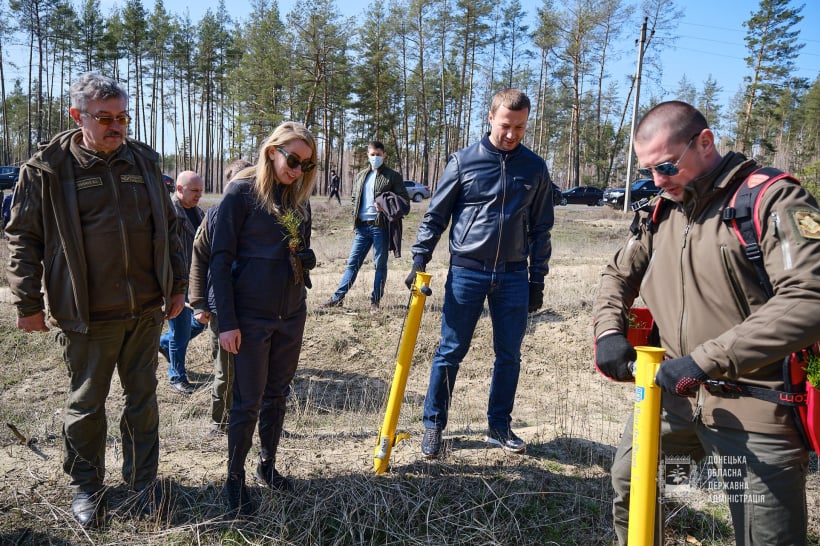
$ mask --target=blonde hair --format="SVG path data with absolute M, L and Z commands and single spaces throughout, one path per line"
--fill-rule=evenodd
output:
M 315 139 L 306 127 L 300 123 L 289 121 L 279 125 L 260 147 L 257 163 L 253 166 L 243 170 L 235 176 L 240 179 L 256 175 L 253 188 L 258 203 L 262 208 L 278 217 L 286 210 L 293 210 L 303 218 L 307 218 L 307 203 L 313 191 L 317 172 L 316 168 L 308 173 L 302 173 L 301 177 L 289 185 L 281 184 L 281 202 L 276 201 L 274 187 L 278 183 L 275 176 L 274 161 L 270 158 L 271 152 L 295 140 L 300 140 L 306 143 L 311 149 L 311 155 L 309 159 L 315 163 L 317 154 Z

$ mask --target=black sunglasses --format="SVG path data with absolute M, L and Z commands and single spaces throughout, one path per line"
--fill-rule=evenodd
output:
M 99 116 L 92 114 L 88 112 L 83 112 L 82 115 L 94 118 L 99 124 L 106 126 L 111 125 L 115 121 L 121 125 L 127 125 L 131 122 L 131 117 L 127 114 L 116 116 Z
M 690 148 L 695 139 L 700 135 L 700 132 L 691 137 L 688 142 L 686 147 L 678 159 L 674 163 L 669 161 L 661 163 L 652 167 L 641 168 L 637 169 L 638 175 L 642 178 L 653 178 L 653 171 L 661 175 L 668 176 L 674 176 L 678 174 L 679 170 L 678 166 Z
M 309 160 L 301 161 L 298 157 L 280 147 L 276 149 L 285 156 L 287 165 L 291 169 L 295 169 L 298 167 L 300 167 L 303 173 L 309 173 L 316 167 L 315 163 Z

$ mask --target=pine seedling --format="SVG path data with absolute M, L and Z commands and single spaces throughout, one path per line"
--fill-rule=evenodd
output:
M 304 281 L 304 271 L 300 260 L 295 257 L 297 251 L 302 242 L 299 230 L 302 220 L 300 216 L 293 210 L 287 210 L 278 216 L 278 218 L 286 233 L 288 246 L 290 251 L 289 259 L 294 277 L 294 284 L 298 284 Z

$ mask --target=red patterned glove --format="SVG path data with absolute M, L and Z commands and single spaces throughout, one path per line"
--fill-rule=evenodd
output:
M 684 357 L 663 361 L 660 366 L 655 378 L 655 383 L 665 391 L 679 396 L 690 397 L 694 397 L 699 386 L 707 380 L 708 376 L 696 363 L 689 355 Z

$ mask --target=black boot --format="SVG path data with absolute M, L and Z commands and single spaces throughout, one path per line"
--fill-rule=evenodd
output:
M 264 417 L 265 421 L 260 427 L 260 440 L 263 449 L 256 469 L 255 476 L 258 481 L 265 484 L 272 489 L 287 492 L 293 491 L 293 485 L 275 469 L 275 459 L 283 429 L 286 410 L 286 401 L 283 397 L 275 400 L 265 413 Z M 263 459 L 263 455 L 268 455 L 268 460 Z
M 224 486 L 224 491 L 228 501 L 231 515 L 243 517 L 251 516 L 255 513 L 256 508 L 250 498 L 249 493 L 245 484 L 245 478 L 244 474 L 229 474 Z
M 272 489 L 287 492 L 293 492 L 293 487 L 289 480 L 281 475 L 275 468 L 273 460 L 264 461 L 260 458 L 256 469 L 255 476 L 258 481 L 265 484 Z
M 107 509 L 107 500 L 103 490 L 101 489 L 93 493 L 80 492 L 76 493 L 72 499 L 71 508 L 72 513 L 76 521 L 85 529 L 97 529 L 105 524 Z

